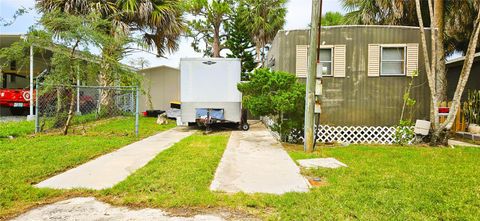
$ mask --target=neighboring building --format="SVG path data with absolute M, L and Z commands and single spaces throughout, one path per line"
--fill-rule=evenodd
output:
M 0 59 L 0 89 L 29 89 L 30 63 L 27 58 L 27 61 L 22 63 L 19 61 L 13 61 L 8 64 L 4 66 L 5 61 Z M 33 71 L 33 75 L 35 76 L 40 73 L 47 68 L 52 53 L 44 49 L 43 54 L 37 53 L 34 54 Z M 0 49 L 5 48 L 11 46 L 14 42 L 23 41 L 21 34 L 0 34 Z M 7 115 L 11 115 L 11 108 L 4 106 L 0 105 L 0 116 Z M 29 51 L 26 51 L 27 55 L 28 56 Z
M 321 70 L 323 75 L 321 110 L 320 124 L 339 126 L 390 126 L 398 124 L 402 110 L 403 103 L 403 96 L 413 73 L 418 70 L 419 75 L 415 77 L 411 95 L 417 102 L 414 119 L 429 119 L 430 97 L 421 49 L 419 28 L 415 27 L 393 26 L 333 26 L 331 27 L 322 27 L 320 59 L 317 76 Z M 307 72 L 307 55 L 309 40 L 309 29 L 304 30 L 283 30 L 278 32 L 273 42 L 267 58 L 267 66 L 274 70 L 286 71 L 296 75 L 304 83 Z
M 454 94 L 457 86 L 459 77 L 464 64 L 465 57 L 460 57 L 455 59 L 454 59 L 447 62 L 447 75 L 448 89 L 447 93 L 449 100 L 453 99 Z M 467 96 L 469 90 L 480 90 L 480 53 L 476 53 L 469 77 L 464 91 L 462 95 L 462 100 L 465 100 Z
M 170 102 L 175 101 L 180 101 L 180 69 L 167 66 L 158 66 L 156 67 L 147 68 L 137 72 L 142 75 L 144 79 L 143 80 L 142 88 L 145 93 L 142 93 L 140 97 L 140 104 L 139 102 L 141 112 L 148 110 L 166 110 L 170 108 Z
M 5 67 L 0 67 L 0 88 L 18 89 L 29 88 L 29 69 L 30 65 L 28 61 L 24 63 L 19 63 L 18 61 L 14 61 Z M 46 51 L 44 55 L 36 54 L 34 56 L 34 75 L 35 75 L 41 72 L 46 68 L 48 63 L 51 56 L 50 52 Z M 5 48 L 11 46 L 15 42 L 23 40 L 22 35 L 18 34 L 2 34 L 0 37 L 0 49 Z M 0 60 L 0 65 L 4 65 L 4 61 Z

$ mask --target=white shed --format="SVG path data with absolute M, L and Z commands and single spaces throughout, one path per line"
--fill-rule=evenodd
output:
M 139 70 L 138 73 L 143 76 L 143 81 L 142 88 L 146 94 L 141 93 L 139 107 L 140 112 L 143 112 L 147 110 L 168 110 L 170 107 L 170 102 L 176 102 L 180 101 L 180 69 L 163 65 Z

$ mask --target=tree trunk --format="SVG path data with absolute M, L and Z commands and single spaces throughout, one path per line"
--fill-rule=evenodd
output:
M 67 135 L 70 124 L 73 117 L 74 112 L 74 108 L 76 99 L 76 93 L 70 88 L 67 89 L 69 90 L 65 90 L 70 96 L 70 100 L 67 115 L 67 117 L 64 125 L 63 132 L 64 135 Z M 72 61 L 73 62 L 75 58 L 74 57 L 75 52 L 80 42 L 81 41 L 77 40 L 74 46 L 71 51 L 70 57 L 70 61 Z M 72 74 L 75 73 L 75 69 L 73 65 L 69 68 L 72 70 L 70 70 Z M 74 81 L 77 76 L 74 74 L 72 78 Z
M 470 39 L 467 51 L 465 57 L 464 62 L 457 86 L 454 95 L 451 108 L 448 116 L 446 121 L 440 127 L 450 130 L 453 125 L 457 112 L 460 107 L 461 97 L 463 93 L 470 74 L 472 65 L 474 60 L 475 50 L 476 49 L 480 32 L 480 11 L 479 9 L 476 19 L 474 23 L 474 28 L 472 33 Z
M 53 125 L 54 128 L 58 128 L 66 126 L 65 125 L 66 119 L 66 114 L 65 116 L 67 109 L 66 98 L 65 93 L 66 95 L 66 90 L 63 85 L 56 88 L 56 114 L 55 121 Z
M 256 61 L 259 62 L 261 58 L 261 44 L 259 40 L 255 40 L 255 45 L 256 57 Z
M 213 43 L 212 47 L 213 53 L 213 57 L 220 57 L 220 25 L 215 25 L 214 28 Z
M 422 45 L 422 49 L 427 77 L 428 83 L 429 86 L 431 99 L 430 118 L 431 122 L 432 120 L 433 122 L 437 115 L 435 109 L 434 109 L 436 105 L 435 104 L 434 99 L 436 95 L 436 91 L 434 74 L 431 69 L 430 66 L 430 57 L 428 51 L 428 46 L 426 40 L 426 36 L 423 21 L 421 9 L 420 0 L 415 0 L 417 16 L 419 21 L 421 40 Z M 430 15 L 432 16 L 432 12 Z
M 430 0 L 428 1 L 429 5 L 431 19 L 433 25 L 432 30 L 433 34 L 432 39 L 432 64 L 429 60 L 425 34 L 423 25 L 423 21 L 421 13 L 420 0 L 415 0 L 416 8 L 419 21 L 422 44 L 428 81 L 432 99 L 431 118 L 433 117 L 433 130 L 431 142 L 432 145 L 445 144 L 448 139 L 448 132 L 453 125 L 458 108 L 459 110 L 461 96 L 463 92 L 468 79 L 473 61 L 480 31 L 480 9 L 474 23 L 474 31 L 470 37 L 469 45 L 463 66 L 452 102 L 452 105 L 446 121 L 441 124 L 438 121 L 438 105 L 444 97 L 442 90 L 446 87 L 446 81 L 443 81 L 441 75 L 445 74 L 444 59 L 444 55 L 445 51 L 443 46 L 444 42 L 444 10 L 443 0 L 436 0 L 435 5 L 435 12 L 432 14 L 432 5 Z
M 444 0 L 436 0 L 434 4 L 434 16 L 436 20 L 435 22 L 437 30 L 436 32 L 437 36 L 436 45 L 436 60 L 437 60 L 435 65 L 436 69 L 435 74 L 436 72 L 436 82 L 437 98 L 439 102 L 446 101 L 448 102 L 447 93 L 447 81 L 446 72 L 444 39 L 445 33 L 445 27 L 444 18 L 445 14 L 444 5 Z
M 74 93 L 74 91 L 70 89 L 70 91 L 69 89 L 71 95 L 70 98 L 68 113 L 67 117 L 63 130 L 63 135 L 67 135 L 70 124 L 73 117 L 75 104 L 76 98 L 76 93 Z
M 100 107 L 101 111 L 100 116 L 105 116 L 110 115 L 114 107 L 114 94 L 112 89 L 106 88 L 101 90 L 100 95 Z M 99 82 L 100 86 L 107 87 L 112 86 L 113 84 L 113 80 L 111 76 L 110 75 L 108 67 L 104 67 L 100 72 L 99 77 Z
M 117 60 L 119 60 L 116 51 L 120 51 L 122 49 L 118 49 L 115 45 L 111 48 L 104 48 L 102 51 L 102 57 L 104 57 L 100 65 L 101 68 L 99 73 L 98 80 L 99 85 L 103 87 L 110 87 L 114 85 L 114 76 L 112 72 L 112 67 L 108 62 L 106 58 Z M 116 109 L 114 100 L 115 90 L 108 88 L 101 90 L 100 95 L 100 116 L 111 116 Z

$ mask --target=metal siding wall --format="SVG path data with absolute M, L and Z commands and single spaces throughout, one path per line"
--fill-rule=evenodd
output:
M 323 87 L 324 91 L 321 120 L 322 124 L 345 126 L 357 125 L 376 126 L 390 126 L 398 123 L 403 103 L 403 97 L 409 78 L 404 76 L 400 77 L 367 77 L 367 66 L 368 44 L 415 43 L 420 41 L 419 30 L 412 28 L 390 27 L 346 27 L 326 28 L 322 30 L 321 43 L 327 45 L 346 44 L 346 78 L 325 77 Z M 295 73 L 295 49 L 298 44 L 308 44 L 308 38 L 309 34 L 307 30 L 296 30 L 292 31 L 279 31 L 273 46 L 279 45 L 277 52 L 275 70 L 281 70 Z M 412 90 L 412 95 L 417 101 L 414 119 L 429 119 L 430 98 L 423 61 L 423 55 L 421 47 L 419 53 L 419 68 L 420 76 L 415 78 L 414 85 L 423 85 Z M 304 82 L 304 78 L 299 81 Z
M 478 61 L 474 61 L 465 89 L 462 95 L 462 101 L 465 101 L 467 98 L 469 89 L 470 90 L 480 90 L 480 61 L 476 60 Z M 463 62 L 458 66 L 452 66 L 451 64 L 449 68 L 447 65 L 447 77 L 448 87 L 447 94 L 449 99 L 452 100 L 458 83 L 460 73 L 463 66 Z

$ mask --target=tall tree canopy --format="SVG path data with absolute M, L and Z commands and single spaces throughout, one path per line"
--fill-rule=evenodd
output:
M 243 22 L 241 14 L 245 12 L 246 8 L 239 6 L 237 8 L 233 9 L 233 13 L 231 15 L 229 20 L 226 24 L 225 28 L 227 33 L 228 33 L 227 38 L 225 45 L 229 50 L 226 57 L 235 58 L 241 58 L 242 62 L 242 79 L 247 81 L 250 72 L 254 69 L 257 64 L 254 58 L 254 51 L 255 45 L 251 37 L 248 32 L 244 32 L 246 28 Z
M 202 41 L 205 45 L 204 54 L 216 57 L 220 57 L 220 53 L 225 47 L 226 34 L 224 29 L 225 23 L 229 20 L 229 16 L 231 13 L 233 5 L 233 1 L 229 0 L 187 0 L 187 10 L 196 17 L 189 22 L 190 29 L 188 31 L 188 36 L 194 39 L 192 46 L 198 52 L 202 51 L 199 45 Z
M 243 14 L 243 21 L 254 41 L 256 46 L 256 50 L 257 60 L 264 62 L 265 53 L 264 50 L 267 44 L 271 43 L 279 30 L 282 29 L 285 23 L 285 17 L 287 12 L 286 5 L 286 0 L 241 0 L 240 4 L 245 6 L 247 10 Z
M 343 7 L 347 12 L 345 16 L 346 22 L 350 24 L 381 25 L 397 25 L 418 26 L 418 20 L 416 17 L 416 13 L 415 2 L 412 0 L 342 0 Z
M 325 15 L 322 16 L 321 22 L 322 26 L 332 26 L 341 25 L 345 24 L 345 17 L 339 12 L 326 12 Z
M 120 32 L 127 33 L 131 31 L 139 31 L 144 34 L 144 39 L 148 45 L 156 46 L 157 56 L 164 56 L 167 51 L 172 52 L 178 49 L 178 40 L 185 28 L 181 0 L 167 0 L 163 1 L 153 0 L 121 0 L 117 1 L 109 0 L 37 0 L 37 9 L 41 12 L 51 12 L 57 10 L 74 15 L 86 15 L 94 12 L 100 14 L 102 18 L 112 22 L 112 28 L 108 32 L 113 35 Z
M 392 25 L 419 26 L 415 4 L 415 0 L 342 0 L 343 7 L 347 12 L 345 16 L 345 23 L 350 24 L 381 25 Z M 470 35 L 472 30 L 475 17 L 477 11 L 475 5 L 480 3 L 476 0 L 456 0 L 454 1 L 444 1 L 444 11 L 443 15 L 445 23 L 445 30 L 444 28 L 445 39 L 444 43 L 447 55 L 451 54 L 456 51 L 466 54 Z M 423 4 L 421 9 L 424 26 L 429 27 L 431 26 L 428 1 L 421 1 Z

